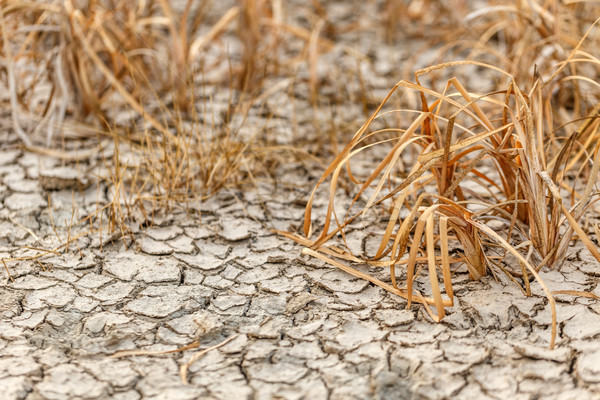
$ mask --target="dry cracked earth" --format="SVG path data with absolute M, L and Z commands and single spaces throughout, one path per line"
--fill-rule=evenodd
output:
M 418 304 L 407 310 L 405 301 L 375 286 L 301 254 L 301 247 L 271 232 L 271 228 L 287 230 L 301 222 L 307 198 L 319 171 L 306 171 L 292 161 L 277 171 L 278 179 L 295 185 L 260 184 L 253 190 L 223 192 L 196 207 L 193 214 L 177 209 L 154 216 L 152 227 L 135 232 L 135 242 L 112 233 L 83 235 L 69 246 L 36 261 L 7 261 L 0 288 L 0 398 L 36 400 L 86 399 L 145 400 L 238 399 L 565 399 L 600 399 L 600 303 L 594 299 L 557 294 L 558 336 L 556 349 L 549 350 L 551 315 L 547 301 L 537 282 L 532 284 L 533 296 L 525 297 L 516 285 L 489 277 L 474 283 L 461 268 L 454 274 L 455 304 L 441 323 L 433 323 Z M 20 151 L 20 144 L 7 125 L 0 128 L 0 259 L 31 257 L 85 232 L 89 226 L 70 226 L 110 200 L 107 188 L 93 184 L 83 191 L 73 190 L 84 176 L 92 176 L 92 166 L 64 167 L 58 160 Z M 589 291 L 600 296 L 600 265 L 583 248 L 572 248 L 568 260 L 558 268 L 540 274 L 551 290 Z M 377 99 L 385 95 L 395 80 L 392 75 L 406 55 L 381 45 L 367 46 L 372 49 L 382 78 L 367 84 Z M 366 230 L 355 230 L 348 239 L 355 252 L 373 254 Z M 360 125 L 361 106 L 343 105 L 338 126 Z M 195 343 L 198 347 L 174 353 L 112 357 L 117 352 L 130 350 L 159 351 L 175 350 Z M 189 366 L 187 385 L 181 382 L 180 369 L 201 351 L 229 339 L 225 345 L 205 353 Z M 328 65 L 342 64 L 342 50 L 320 57 Z M 315 202 L 315 216 L 323 215 L 327 199 L 321 196 Z M 348 43 L 376 40 L 363 33 Z M 305 124 L 310 131 L 311 119 L 320 117 L 307 114 Z M 275 99 L 281 107 L 293 103 L 287 99 Z M 426 275 L 416 285 L 426 291 Z M 330 115 L 317 124 L 328 125 Z M 307 70 L 298 70 L 299 76 L 307 76 Z
M 154 227 L 138 232 L 136 241 L 122 241 L 118 235 L 84 235 L 64 251 L 44 257 L 41 264 L 31 261 L 10 261 L 6 263 L 13 280 L 5 274 L 0 289 L 0 389 L 2 399 L 52 400 L 67 399 L 377 399 L 591 399 L 600 397 L 600 304 L 593 299 L 558 295 L 559 339 L 555 350 L 548 350 L 551 317 L 546 300 L 537 283 L 532 285 L 534 296 L 526 298 L 517 287 L 488 277 L 475 283 L 459 270 L 454 278 L 457 301 L 443 322 L 433 324 L 419 305 L 407 310 L 404 300 L 302 254 L 300 247 L 270 232 L 270 228 L 286 229 L 300 220 L 304 209 L 298 199 L 307 193 L 264 185 L 252 191 L 223 193 L 200 206 L 201 220 L 175 210 L 155 218 Z M 40 252 L 34 248 L 52 248 L 66 237 L 73 212 L 73 189 L 44 190 L 64 178 L 65 169 L 52 160 L 19 151 L 17 140 L 5 132 L 0 153 L 1 208 L 0 255 L 4 258 L 26 257 Z M 600 295 L 598 264 L 583 250 L 573 249 L 570 259 L 558 269 L 542 273 L 551 290 L 582 290 Z M 92 211 L 102 194 L 94 185 L 78 195 L 78 217 Z M 170 354 L 110 357 L 123 350 L 171 351 L 196 342 L 200 347 Z M 187 386 L 180 379 L 180 367 L 198 352 L 229 338 L 224 346 L 207 352 L 189 367 Z M 72 227 L 71 235 L 84 228 Z

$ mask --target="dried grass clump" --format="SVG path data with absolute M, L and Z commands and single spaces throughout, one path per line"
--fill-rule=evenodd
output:
M 252 137 L 238 137 L 239 121 L 245 121 L 250 109 L 259 109 L 271 95 L 290 86 L 300 65 L 305 65 L 309 76 L 302 84 L 307 84 L 316 103 L 320 85 L 316 67 L 319 54 L 333 49 L 334 43 L 321 37 L 325 20 L 316 18 L 310 29 L 286 23 L 284 3 L 278 0 L 244 0 L 225 2 L 184 2 L 177 11 L 174 4 L 163 0 L 139 1 L 53 1 L 45 2 L 5 2 L 0 4 L 1 45 L 0 50 L 0 84 L 8 89 L 9 96 L 1 99 L 11 110 L 13 127 L 26 149 L 63 158 L 64 142 L 86 140 L 82 145 L 89 149 L 95 139 L 100 150 L 112 141 L 117 151 L 105 161 L 111 172 L 103 178 L 112 188 L 114 198 L 126 198 L 134 208 L 146 201 L 148 207 L 207 197 L 228 186 L 251 180 L 257 175 L 268 173 L 265 165 L 274 166 L 273 142 L 262 137 L 261 126 L 251 127 L 258 133 Z M 273 109 L 258 111 L 266 120 Z M 130 206 L 121 205 L 125 217 Z M 284 151 L 302 152 L 289 147 Z M 269 87 L 262 86 L 270 78 Z
M 593 54 L 600 44 L 600 34 L 596 31 L 590 33 L 585 43 L 580 43 L 580 39 L 600 15 L 600 5 L 587 1 L 571 1 L 543 0 L 526 1 L 504 0 L 474 10 L 464 17 L 463 26 L 467 29 L 456 31 L 456 41 L 449 41 L 443 52 L 452 49 L 468 59 L 483 61 L 497 66 L 510 73 L 520 87 L 529 86 L 534 73 L 538 73 L 547 82 L 554 71 L 554 66 L 566 59 L 576 46 L 582 52 Z M 584 100 L 586 96 L 571 87 L 568 91 L 572 101 Z M 570 63 L 568 67 L 570 75 L 577 75 L 581 65 L 576 63 Z
M 527 91 L 520 88 L 512 74 L 494 66 L 474 61 L 455 62 L 433 66 L 416 72 L 414 83 L 402 80 L 395 86 L 377 109 L 323 173 L 307 204 L 303 228 L 304 237 L 287 234 L 307 247 L 304 252 L 371 282 L 408 300 L 408 307 L 414 302 L 423 304 L 433 320 L 438 321 L 445 316 L 445 308 L 453 305 L 452 268 L 464 263 L 471 278 L 478 279 L 487 274 L 503 274 L 520 287 L 525 295 L 531 295 L 530 279 L 535 277 L 546 294 L 552 310 L 551 348 L 556 337 L 556 316 L 553 296 L 538 274 L 542 267 L 553 267 L 565 259 L 570 242 L 577 237 L 600 262 L 600 253 L 580 225 L 583 216 L 600 198 L 597 188 L 600 165 L 599 106 L 573 119 L 569 125 L 557 124 L 555 120 L 556 109 L 564 107 L 553 94 L 556 87 L 566 80 L 588 80 L 597 78 L 598 60 L 593 55 L 580 53 L 580 42 L 566 59 L 556 66 L 550 80 L 546 82 L 536 75 Z M 420 83 L 425 75 L 438 70 L 453 70 L 467 65 L 476 67 L 497 75 L 505 88 L 484 94 L 467 91 L 458 78 L 451 78 L 441 91 Z M 352 254 L 347 243 L 346 250 L 329 243 L 335 236 L 346 242 L 346 230 L 375 210 L 388 220 L 373 257 Z M 324 222 L 315 237 L 311 215 L 317 188 L 330 179 L 328 206 Z M 337 187 L 342 176 L 357 188 L 345 215 L 342 219 L 336 212 Z M 398 91 L 414 92 L 421 101 L 421 110 L 390 108 L 392 95 Z M 380 161 L 370 174 L 358 176 L 351 164 L 366 154 L 372 159 L 380 154 Z M 372 268 L 389 267 L 390 275 L 386 283 L 341 261 L 364 264 Z M 428 272 L 431 293 L 422 293 L 415 289 L 414 282 L 424 268 Z M 575 63 L 586 63 L 594 73 L 591 78 L 568 74 Z M 503 264 L 502 260 L 509 255 L 517 261 L 512 265 Z M 391 128 L 390 118 L 401 124 Z M 379 121 L 385 121 L 384 128 L 378 128 Z M 378 234 L 374 226 L 370 234 Z
M 55 1 L 44 2 L 4 2 L 0 4 L 0 25 L 2 30 L 0 52 L 0 86 L 7 87 L 9 96 L 3 99 L 11 109 L 13 127 L 26 149 L 71 161 L 64 148 L 98 146 L 98 151 L 79 152 L 76 162 L 91 161 L 108 147 L 115 149 L 104 160 L 107 172 L 101 177 L 110 189 L 111 203 L 102 207 L 115 229 L 124 229 L 122 223 L 136 210 L 146 216 L 154 210 L 205 198 L 228 186 L 251 180 L 264 169 L 267 141 L 237 137 L 230 123 L 234 115 L 241 121 L 259 98 L 265 76 L 276 73 L 280 66 L 278 48 L 284 28 L 281 1 L 247 0 L 225 4 L 188 1 L 177 12 L 168 1 Z M 228 53 L 230 43 L 238 43 L 240 58 Z
M 105 124 L 107 130 L 115 116 L 110 111 L 120 107 L 137 113 L 156 130 L 166 136 L 170 135 L 164 121 L 146 108 L 148 102 L 161 102 L 170 109 L 187 113 L 193 110 L 199 84 L 215 83 L 198 81 L 205 71 L 216 64 L 232 67 L 231 74 L 241 82 L 258 79 L 247 70 L 263 68 L 259 62 L 272 62 L 273 58 L 269 56 L 278 37 L 273 35 L 270 42 L 261 45 L 263 26 L 247 27 L 248 21 L 262 21 L 273 17 L 266 8 L 264 1 L 246 0 L 224 12 L 207 33 L 201 30 L 205 25 L 211 2 L 187 2 L 183 11 L 175 12 L 168 1 L 129 1 L 118 0 L 110 2 L 93 1 L 82 3 L 71 1 L 55 1 L 39 3 L 16 2 L 4 3 L 0 10 L 3 32 L 2 53 L 8 81 L 17 101 L 16 115 L 29 112 L 45 119 L 52 115 L 60 124 L 66 110 L 83 120 L 92 115 Z M 244 56 L 239 65 L 231 65 L 232 61 L 224 53 L 220 58 L 207 60 L 203 58 L 206 49 L 237 23 L 240 27 L 239 36 L 245 46 Z M 221 76 L 225 85 L 231 83 L 230 76 Z M 34 103 L 33 99 L 40 101 L 39 96 L 45 101 L 41 104 Z M 49 87 L 36 88 L 43 83 Z M 252 31 L 252 35 L 246 34 L 245 29 Z M 169 111 L 165 106 L 160 112 Z M 29 144 L 31 138 L 23 138 Z

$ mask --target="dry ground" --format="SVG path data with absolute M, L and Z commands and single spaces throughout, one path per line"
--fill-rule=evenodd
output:
M 419 305 L 406 310 L 404 301 L 386 291 L 300 254 L 299 246 L 271 233 L 267 227 L 286 228 L 300 219 L 304 207 L 293 202 L 306 196 L 304 189 L 276 189 L 266 184 L 252 191 L 225 193 L 201 205 L 202 223 L 183 211 L 156 216 L 155 226 L 137 235 L 137 241 L 126 248 L 118 235 L 101 239 L 85 237 L 72 244 L 68 252 L 43 258 L 44 271 L 35 261 L 7 261 L 14 282 L 5 278 L 1 291 L 0 385 L 5 399 L 177 399 L 286 398 L 345 399 L 540 398 L 572 399 L 597 398 L 600 394 L 600 318 L 597 300 L 558 295 L 559 338 L 555 350 L 548 350 L 550 315 L 546 299 L 536 284 L 529 299 L 514 286 L 488 277 L 473 283 L 464 269 L 455 275 L 457 303 L 441 323 L 433 323 Z M 0 158 L 0 173 L 3 185 L 2 228 L 2 257 L 21 257 L 38 253 L 25 246 L 49 247 L 58 242 L 49 219 L 46 194 L 39 186 L 38 163 L 49 161 L 17 150 L 13 135 L 5 133 Z M 559 270 L 542 273 L 551 289 L 590 291 L 600 295 L 597 265 L 584 250 L 575 249 Z M 232 341 L 202 357 L 189 368 L 189 386 L 181 383 L 179 370 L 199 349 L 170 354 L 110 358 L 118 350 L 172 350 L 198 341 L 201 349 L 233 337 Z M 72 210 L 72 189 L 49 192 L 57 231 L 65 233 Z M 92 186 L 79 197 L 80 211 L 95 207 L 99 191 Z M 369 249 L 369 238 L 359 231 L 352 239 L 356 247 Z M 296 175 L 297 183 L 309 183 L 307 175 L 291 164 L 287 173 Z M 71 236 L 83 229 L 74 227 Z
M 446 30 L 464 10 L 443 10 L 445 17 L 436 20 L 422 15 L 419 28 L 367 18 L 379 14 L 382 2 L 326 2 L 322 35 L 336 40 L 319 47 L 318 56 L 310 51 L 315 14 L 289 15 L 295 26 L 304 26 L 310 37 L 290 35 L 279 49 L 299 58 L 282 67 L 283 76 L 267 75 L 260 83 L 259 98 L 240 115 L 229 116 L 233 103 L 244 104 L 242 91 L 223 89 L 218 80 L 232 72 L 222 53 L 229 52 L 235 65 L 240 44 L 233 32 L 226 32 L 217 46 L 206 48 L 206 64 L 216 63 L 198 97 L 201 127 L 233 133 L 232 142 L 250 145 L 254 165 L 243 165 L 241 178 L 251 182 L 240 189 L 229 182 L 214 197 L 192 196 L 186 201 L 171 201 L 141 210 L 132 206 L 136 190 L 115 189 L 115 171 L 130 176 L 145 168 L 158 175 L 163 165 L 151 168 L 140 159 L 140 146 L 102 135 L 80 139 L 72 125 L 64 138 L 54 133 L 53 156 L 24 150 L 7 108 L 0 117 L 0 256 L 7 266 L 0 289 L 0 397 L 7 399 L 348 399 L 592 399 L 600 396 L 600 304 L 592 297 L 556 294 L 558 327 L 556 347 L 550 351 L 551 313 L 547 298 L 537 282 L 531 283 L 531 298 L 502 275 L 472 281 L 464 265 L 453 273 L 455 303 L 441 323 L 433 323 L 421 305 L 406 306 L 406 300 L 301 253 L 302 247 L 274 233 L 273 229 L 299 232 L 307 200 L 324 167 L 356 131 L 399 78 L 410 78 L 414 69 L 447 60 L 443 42 L 432 36 L 441 23 Z M 583 245 L 572 246 L 564 263 L 540 274 L 550 290 L 600 295 L 600 266 Z M 362 229 L 348 229 L 346 241 L 355 255 L 372 256 L 379 246 L 373 234 L 385 230 L 385 215 L 370 213 L 361 222 Z M 459 72 L 462 84 L 485 92 L 493 89 L 493 78 L 481 69 L 466 67 Z M 325 187 L 314 202 L 313 219 L 322 221 L 328 205 Z M 358 175 L 368 174 L 385 150 L 352 166 Z M 376 24 L 411 41 L 386 41 Z M 132 110 L 108 109 L 105 114 L 125 122 Z M 429 279 L 425 274 L 416 280 L 417 289 L 427 294 Z M 35 130 L 35 122 L 21 122 L 41 142 L 44 130 Z M 400 97 L 399 103 L 419 104 L 417 97 Z M 383 268 L 372 273 L 383 280 L 390 276 Z M 95 214 L 94 225 L 76 221 Z M 207 24 L 216 22 L 220 9 L 208 17 Z M 187 384 L 182 383 L 181 368 L 187 368 Z M 93 155 L 77 156 L 91 148 Z M 340 193 L 349 187 L 342 179 Z M 200 351 L 221 344 L 205 353 Z

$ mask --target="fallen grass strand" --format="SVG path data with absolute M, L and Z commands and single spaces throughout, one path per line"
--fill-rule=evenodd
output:
M 229 337 L 217 344 L 208 348 L 202 350 L 195 354 L 185 363 L 180 367 L 180 376 L 181 380 L 184 385 L 189 385 L 188 375 L 188 371 L 191 365 L 202 357 L 206 354 L 211 351 L 219 348 L 223 346 L 237 338 L 240 334 L 236 334 Z

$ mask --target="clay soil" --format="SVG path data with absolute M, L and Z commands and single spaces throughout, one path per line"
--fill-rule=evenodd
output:
M 296 79 L 271 77 L 265 85 L 274 89 L 259 106 L 252 107 L 242 122 L 231 119 L 240 143 L 265 133 L 278 146 L 303 147 L 316 157 L 303 157 L 282 153 L 268 174 L 241 188 L 231 185 L 209 198 L 156 210 L 151 219 L 132 218 L 127 236 L 118 230 L 89 231 L 89 224 L 73 224 L 113 200 L 105 161 L 115 152 L 115 145 L 104 146 L 95 155 L 75 163 L 24 149 L 13 129 L 9 110 L 0 116 L 0 255 L 6 266 L 0 287 L 0 398 L 9 400 L 110 399 L 124 400 L 211 399 L 587 399 L 600 398 L 600 303 L 591 297 L 556 294 L 558 327 L 556 348 L 549 350 L 551 315 L 547 299 L 537 282 L 531 282 L 531 297 L 501 276 L 472 281 L 465 267 L 453 273 L 455 302 L 440 323 L 433 322 L 418 303 L 407 309 L 405 300 L 300 252 L 302 247 L 272 230 L 299 231 L 308 195 L 328 162 L 399 79 L 406 78 L 405 62 L 415 68 L 446 60 L 426 38 L 401 45 L 387 42 L 356 15 L 374 15 L 378 4 L 325 3 L 338 20 L 365 23 L 366 29 L 340 33 L 332 48 L 318 56 L 320 101 L 311 101 L 309 66 L 299 63 Z M 571 247 L 566 261 L 554 269 L 542 269 L 541 276 L 551 290 L 600 293 L 600 265 L 582 245 Z M 369 215 L 361 229 L 351 230 L 347 240 L 355 255 L 372 255 L 376 247 L 369 233 L 386 229 L 380 215 Z M 220 116 L 230 99 L 213 87 L 213 100 L 203 108 Z M 328 203 L 326 190 L 315 200 L 313 218 L 324 215 Z M 485 85 L 487 77 L 465 73 L 464 85 Z M 78 152 L 86 142 L 65 140 L 61 151 Z M 377 165 L 366 160 L 356 168 L 367 171 Z M 424 274 L 415 284 L 426 291 L 428 279 Z M 367 56 L 369 62 L 346 50 L 350 47 Z M 372 272 L 384 280 L 386 270 Z M 124 145 L 119 151 L 124 154 L 132 149 Z

